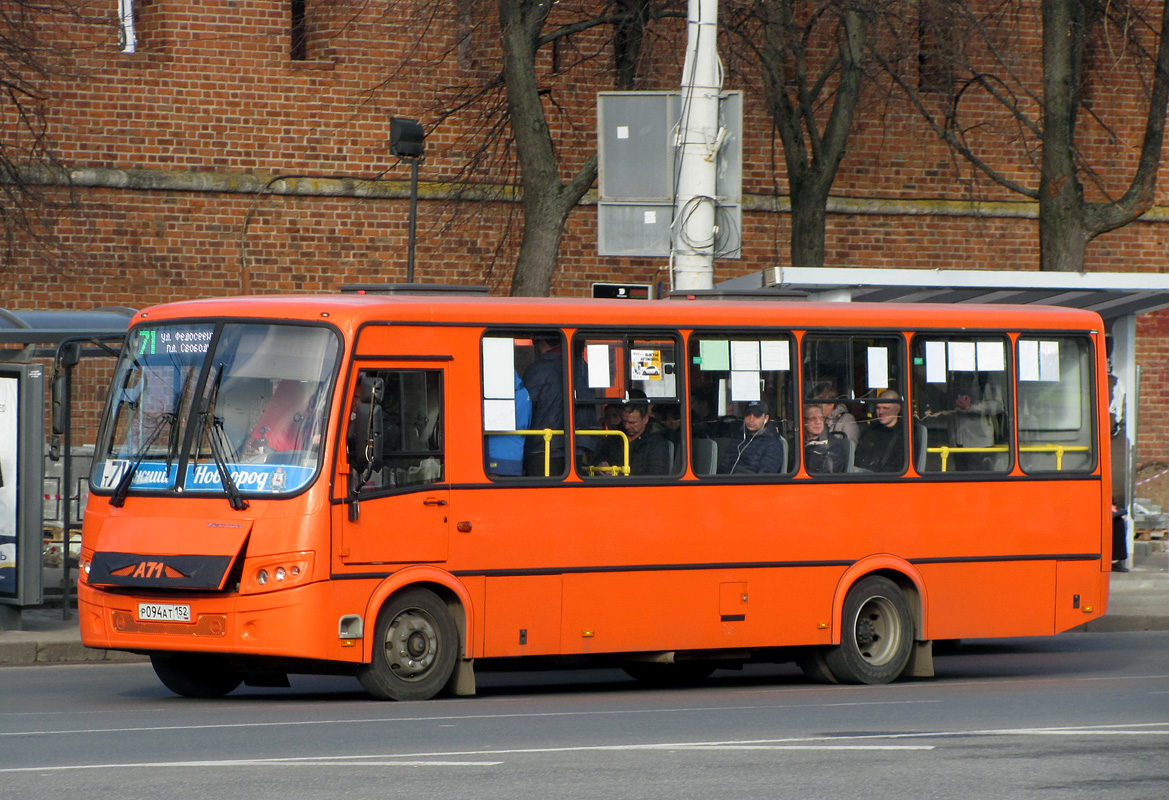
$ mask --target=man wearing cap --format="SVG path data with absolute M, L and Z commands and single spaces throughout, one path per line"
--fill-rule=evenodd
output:
M 718 474 L 780 473 L 783 469 L 784 449 L 776 432 L 767 425 L 770 419 L 768 405 L 762 400 L 751 403 L 746 407 L 741 440 L 726 448 L 719 454 Z

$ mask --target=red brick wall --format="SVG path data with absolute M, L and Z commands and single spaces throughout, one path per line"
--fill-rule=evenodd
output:
M 460 91 L 499 71 L 494 3 L 465 0 L 439 4 L 402 0 L 308 0 L 308 62 L 291 62 L 288 0 L 138 0 L 139 53 L 122 55 L 116 47 L 115 0 L 92 1 L 83 20 L 61 21 L 53 35 L 75 46 L 59 77 L 45 87 L 51 136 L 69 168 L 174 171 L 265 178 L 279 174 L 408 180 L 410 170 L 387 153 L 389 117 L 416 117 L 428 128 L 421 180 L 441 186 L 455 181 L 488 128 L 474 115 L 438 116 Z M 49 191 L 66 206 L 49 214 L 47 225 L 59 246 L 47 252 L 24 241 L 0 281 L 4 306 L 14 308 L 138 307 L 174 299 L 236 293 L 333 290 L 342 283 L 403 281 L 406 268 L 408 200 L 100 188 Z M 830 266 L 1035 269 L 1038 264 L 1037 225 L 1032 218 L 884 214 L 828 217 L 826 256 Z M 915 113 L 874 85 L 864 98 L 833 196 L 878 201 L 1021 201 L 953 158 Z M 419 204 L 416 281 L 482 283 L 506 293 L 518 238 L 519 206 L 506 202 L 462 206 L 457 215 L 430 191 Z M 538 71 L 565 178 L 577 169 L 595 145 L 595 91 L 612 88 L 611 56 L 602 32 L 577 34 L 560 52 L 558 73 L 550 51 L 541 55 Z M 1136 162 L 1143 126 L 1141 75 L 1125 71 L 1122 59 L 1095 54 L 1101 72 L 1085 88 L 1104 124 L 1082 114 L 1080 140 L 1100 180 L 1085 187 L 1090 200 L 1122 195 Z M 582 205 L 569 220 L 553 292 L 562 295 L 586 295 L 593 281 L 668 282 L 664 259 L 598 258 L 595 208 Z M 788 192 L 782 151 L 760 99 L 757 74 L 747 71 L 726 84 L 745 91 L 744 194 L 758 201 Z M 971 92 L 964 102 L 962 120 L 980 123 L 970 133 L 993 165 L 1034 188 L 1036 144 L 991 103 Z M 1088 271 L 1164 271 L 1169 223 L 1139 223 L 1106 235 L 1088 246 Z M 1162 457 L 1169 438 L 1169 411 L 1161 411 L 1166 320 L 1141 322 L 1139 356 L 1143 370 L 1141 462 Z M 716 280 L 789 262 L 790 217 L 752 210 L 743 215 L 743 258 L 718 262 Z M 655 25 L 638 89 L 674 89 L 686 27 L 678 19 Z M 1017 66 L 1034 77 L 1029 88 L 1038 94 L 1036 3 L 1024 4 Z M 497 149 L 478 181 L 506 183 L 515 178 L 507 146 Z M 0 132 L 11 141 L 17 120 L 0 110 Z M 728 41 L 728 69 L 747 66 Z M 1169 175 L 1162 174 L 1157 197 L 1165 203 Z M 457 33 L 471 29 L 471 36 L 460 49 Z

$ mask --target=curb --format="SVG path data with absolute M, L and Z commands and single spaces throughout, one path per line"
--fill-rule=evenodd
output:
M 148 657 L 140 654 L 89 648 L 77 641 L 59 642 L 40 642 L 33 640 L 8 642 L 0 641 L 0 667 L 61 664 L 98 663 L 128 663 L 149 661 Z

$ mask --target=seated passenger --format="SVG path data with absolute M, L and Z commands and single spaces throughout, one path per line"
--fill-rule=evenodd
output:
M 854 416 L 847 409 L 844 403 L 836 402 L 837 393 L 830 385 L 826 384 L 820 387 L 815 396 L 821 403 L 821 407 L 826 429 L 830 433 L 842 433 L 854 442 L 859 440 L 859 426 Z
M 901 399 L 899 393 L 891 389 L 886 389 L 879 393 L 875 411 L 875 418 L 869 421 L 860 437 L 855 456 L 855 466 L 873 472 L 902 472 L 905 464 L 905 444 L 904 427 L 901 423 Z
M 718 474 L 780 473 L 784 468 L 784 447 L 775 430 L 767 425 L 770 419 L 767 404 L 763 401 L 755 401 L 746 407 L 741 439 L 732 443 L 719 453 Z
M 630 399 L 622 408 L 623 429 L 629 440 L 629 463 L 631 475 L 668 475 L 671 470 L 670 445 L 662 433 L 661 427 L 651 420 L 649 402 L 644 393 L 634 389 L 630 394 Z M 599 458 L 599 467 L 620 466 L 624 464 L 624 452 L 620 437 L 611 436 L 605 438 Z
M 836 435 L 827 430 L 821 405 L 806 405 L 803 411 L 804 431 L 804 450 L 805 468 L 810 474 L 842 473 L 847 471 L 848 450 L 850 446 L 845 434 Z

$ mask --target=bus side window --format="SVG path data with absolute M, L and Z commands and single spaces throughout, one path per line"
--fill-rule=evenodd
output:
M 370 475 L 366 488 L 391 488 L 438 483 L 444 479 L 444 464 L 442 372 L 438 370 L 408 369 L 361 370 L 358 380 L 368 377 L 381 379 L 384 388 L 380 408 L 373 411 L 381 416 L 383 458 L 381 468 Z
M 1017 347 L 1019 462 L 1024 472 L 1088 472 L 1095 466 L 1095 419 L 1092 389 L 1091 345 L 1087 339 L 1053 336 L 1020 336 Z
M 1007 340 L 1001 336 L 929 335 L 916 335 L 912 345 L 912 418 L 914 422 L 915 444 L 924 443 L 918 472 L 947 473 L 970 471 L 1003 473 L 1010 469 L 1010 432 L 1007 361 Z
M 648 335 L 607 334 L 589 332 L 576 335 L 573 348 L 573 422 L 578 470 L 585 477 L 676 476 L 683 473 L 685 446 L 680 425 L 671 424 L 680 417 L 679 378 L 677 367 L 678 340 L 674 334 Z
M 565 385 L 568 380 L 565 367 L 563 336 L 558 329 L 532 331 L 489 331 L 481 341 L 483 438 L 484 471 L 493 480 L 519 477 L 560 479 L 566 474 L 565 453 Z
M 696 475 L 791 474 L 796 463 L 793 442 L 798 441 L 795 378 L 792 368 L 793 344 L 791 336 L 748 332 L 694 334 L 689 341 L 690 389 L 690 427 L 692 443 L 692 467 Z
M 874 335 L 808 334 L 802 342 L 802 362 L 805 405 L 817 404 L 826 412 L 825 427 L 830 434 L 839 433 L 852 439 L 855 431 L 855 450 L 851 455 L 852 471 L 862 473 L 902 474 L 907 467 L 910 443 L 907 420 L 909 409 L 905 402 L 904 359 L 904 342 L 900 336 Z M 920 463 L 922 450 L 927 441 L 918 428 L 913 435 L 915 465 Z

